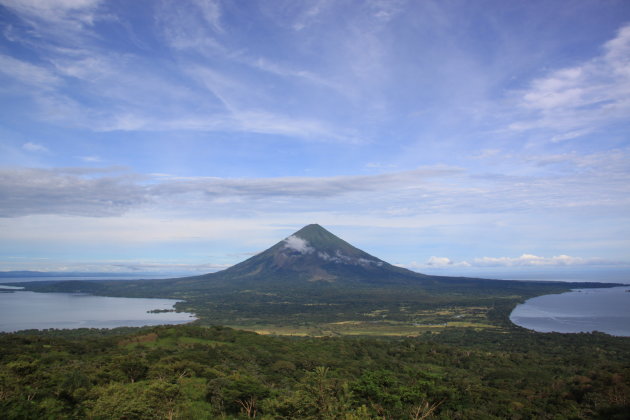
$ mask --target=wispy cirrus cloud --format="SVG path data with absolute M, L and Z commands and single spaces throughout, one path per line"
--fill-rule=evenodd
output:
M 28 142 L 22 145 L 22 149 L 27 151 L 30 152 L 40 153 L 49 151 L 46 147 L 40 144 L 35 143 L 31 142 Z
M 201 15 L 206 23 L 210 24 L 215 32 L 223 32 L 223 29 L 221 19 L 222 13 L 221 8 L 220 1 L 216 0 L 193 0 L 192 3 L 201 11 Z
M 208 1 L 200 0 L 195 0 L 184 3 L 176 1 L 168 0 L 157 4 L 156 17 L 158 28 L 163 40 L 172 48 L 179 50 L 189 50 L 202 52 L 219 52 L 226 53 L 227 51 L 216 37 L 224 32 L 222 20 L 222 8 L 220 2 L 215 0 Z
M 44 1 L 34 0 L 0 0 L 1 4 L 23 15 L 31 18 L 35 18 L 51 22 L 61 22 L 76 21 L 90 24 L 93 23 L 95 10 L 103 0 L 48 0 Z
M 95 163 L 103 161 L 102 160 L 99 156 L 95 156 L 94 155 L 90 156 L 78 156 L 77 158 L 85 162 L 91 163 Z
M 28 94 L 37 106 L 35 114 L 30 110 L 30 116 L 60 125 L 102 132 L 117 131 L 171 131 L 234 132 L 277 135 L 300 140 L 356 142 L 358 137 L 355 133 L 313 113 L 297 113 L 260 81 L 260 74 L 272 75 L 284 84 L 305 83 L 316 87 L 341 88 L 314 73 L 280 64 L 261 55 L 253 55 L 223 45 L 224 41 L 219 39 L 224 31 L 220 2 L 195 1 L 183 6 L 168 2 L 160 3 L 157 24 L 162 25 L 176 60 L 150 57 L 140 48 L 104 48 L 98 40 L 101 35 L 92 23 L 100 19 L 108 20 L 110 24 L 123 26 L 123 22 L 109 12 L 108 5 L 97 1 L 57 0 L 51 3 L 6 1 L 4 5 L 21 17 L 27 29 L 12 28 L 13 42 L 20 42 L 37 52 L 38 60 L 27 61 L 4 55 L 0 56 L 0 72 L 9 80 L 7 87 L 18 83 L 29 88 L 19 92 Z M 77 42 L 69 43 L 64 41 L 69 29 L 60 28 L 69 23 Z M 208 47 L 212 44 L 217 48 L 210 48 L 216 56 L 208 59 Z M 184 45 L 202 58 L 181 50 Z
M 54 70 L 45 65 L 36 65 L 5 55 L 0 55 L 0 72 L 14 81 L 27 86 L 31 88 L 35 88 L 39 91 L 50 91 L 54 89 L 62 82 L 62 78 L 55 74 Z
M 331 141 L 356 142 L 357 138 L 320 120 L 289 116 L 252 107 L 244 108 L 238 104 L 238 98 L 247 95 L 235 80 L 231 81 L 208 70 L 201 75 L 219 102 L 211 100 L 205 95 L 192 92 L 184 86 L 175 84 L 154 74 L 140 77 L 134 71 L 133 58 L 124 58 L 117 56 L 93 55 L 87 50 L 77 50 L 58 54 L 49 64 L 34 65 L 0 55 L 0 64 L 6 64 L 0 71 L 13 79 L 29 85 L 42 115 L 48 120 L 98 131 L 177 131 L 208 131 L 241 132 L 282 135 L 319 141 Z M 113 106 L 107 110 L 85 106 L 62 88 L 63 82 L 70 79 L 79 80 L 87 91 L 102 92 L 98 101 Z M 187 110 L 188 103 L 196 103 L 195 108 L 205 110 L 192 113 Z M 240 87 L 236 97 L 229 86 Z
M 407 2 L 406 0 L 372 0 L 367 2 L 368 6 L 372 13 L 373 17 L 379 20 L 384 22 L 388 22 L 394 18 L 395 16 L 404 11 L 404 7 Z
M 617 36 L 603 45 L 601 55 L 571 67 L 555 70 L 542 77 L 533 80 L 527 89 L 515 93 L 515 104 L 522 114 L 509 126 L 512 131 L 520 132 L 537 129 L 550 129 L 553 133 L 549 139 L 552 143 L 569 140 L 586 135 L 609 124 L 625 120 L 630 113 L 630 24 L 619 29 Z
M 19 32 L 13 28 L 11 37 L 13 41 L 33 46 L 47 45 L 52 46 L 59 43 L 68 43 L 75 45 L 86 42 L 86 37 L 93 38 L 94 34 L 89 30 L 98 19 L 111 19 L 112 17 L 98 11 L 104 0 L 48 0 L 44 1 L 34 0 L 0 0 L 0 5 L 6 7 L 14 13 L 18 14 L 23 21 L 29 25 L 32 30 Z

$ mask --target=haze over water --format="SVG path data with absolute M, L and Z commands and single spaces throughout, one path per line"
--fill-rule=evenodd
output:
M 510 320 L 517 325 L 540 332 L 551 332 L 572 333 L 597 331 L 618 336 L 630 336 L 630 285 L 620 287 L 593 289 L 577 289 L 567 293 L 540 296 L 530 299 L 516 307 L 510 316 Z
M 106 297 L 81 294 L 59 293 L 40 293 L 25 291 L 0 293 L 0 332 L 11 332 L 28 329 L 39 329 L 112 328 L 125 326 L 136 327 L 148 325 L 177 324 L 189 322 L 194 320 L 191 314 L 171 312 L 159 313 L 148 313 L 147 311 L 158 309 L 172 309 L 177 300 L 167 299 L 129 298 Z

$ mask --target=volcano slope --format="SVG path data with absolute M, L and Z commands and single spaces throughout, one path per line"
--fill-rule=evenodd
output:
M 514 281 L 425 275 L 392 265 L 357 248 L 316 224 L 310 224 L 264 251 L 223 271 L 197 276 L 162 280 L 41 282 L 26 284 L 27 289 L 45 292 L 81 292 L 102 295 L 136 297 L 164 297 L 182 299 L 176 306 L 178 310 L 194 312 L 202 324 L 219 324 L 257 331 L 282 334 L 335 335 L 357 334 L 366 335 L 415 335 L 451 327 L 492 328 L 514 328 L 507 317 L 517 303 L 534 296 L 565 291 L 577 287 L 610 287 L 614 284 Z

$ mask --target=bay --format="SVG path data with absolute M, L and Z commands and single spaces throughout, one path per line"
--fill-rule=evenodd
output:
M 112 328 L 125 326 L 134 327 L 139 326 L 169 324 L 180 324 L 195 320 L 193 314 L 172 312 L 150 313 L 146 311 L 159 310 L 170 310 L 177 301 L 172 299 L 128 298 L 107 297 L 73 293 L 39 293 L 27 291 L 10 291 L 5 287 L 0 294 L 0 332 L 11 332 L 28 329 L 41 329 Z
M 528 300 L 524 303 L 517 305 L 511 314 L 510 319 L 513 323 L 522 327 L 540 332 L 576 333 L 597 331 L 616 336 L 630 336 L 630 285 L 620 287 L 593 289 L 576 289 L 566 293 L 540 296 Z

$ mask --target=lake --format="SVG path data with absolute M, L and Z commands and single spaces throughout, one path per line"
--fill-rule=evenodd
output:
M 528 300 L 523 304 L 519 304 L 510 315 L 510 319 L 513 323 L 522 327 L 540 332 L 550 332 L 573 333 L 597 331 L 617 336 L 630 336 L 630 291 L 630 285 L 620 287 L 593 289 L 576 289 L 567 293 L 540 296 Z
M 190 322 L 196 319 L 192 314 L 171 312 L 157 313 L 146 312 L 158 309 L 167 310 L 172 309 L 177 300 L 167 299 L 132 298 L 120 298 L 68 293 L 39 293 L 27 291 L 14 291 L 12 292 L 0 292 L 0 332 L 11 332 L 27 329 L 39 329 L 112 328 L 126 326 L 132 327 L 149 325 L 176 324 Z

